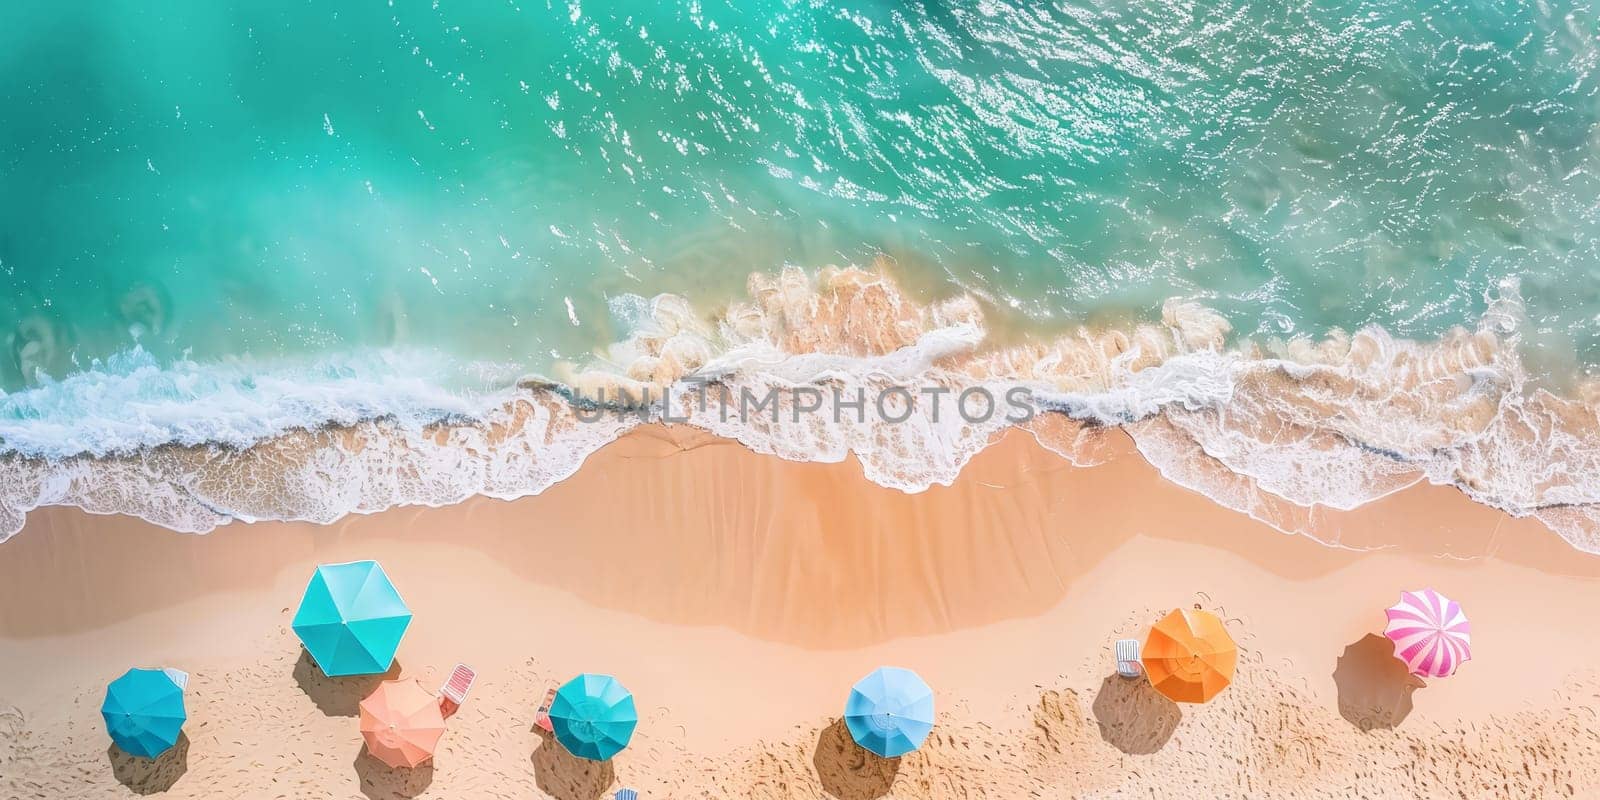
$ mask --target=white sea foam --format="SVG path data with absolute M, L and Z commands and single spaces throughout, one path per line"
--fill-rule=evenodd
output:
M 0 532 L 8 536 L 20 530 L 25 513 L 40 506 L 71 505 L 93 513 L 128 513 L 177 531 L 203 533 L 230 522 L 275 519 L 329 523 L 351 513 L 371 513 L 402 505 L 445 506 L 478 495 L 507 499 L 536 494 L 573 473 L 588 455 L 638 423 L 624 418 L 578 424 L 562 399 L 552 396 L 518 398 L 471 421 L 415 427 L 385 417 L 333 429 L 297 431 L 270 438 L 242 450 L 213 444 L 193 447 L 165 446 L 117 457 L 74 456 L 62 459 L 13 458 L 0 477 Z
M 0 440 L 6 452 L 55 460 L 79 455 L 102 456 L 133 453 L 165 445 L 194 446 L 213 444 L 241 448 L 299 429 L 354 425 L 362 421 L 387 417 L 413 427 L 455 416 L 478 416 L 510 399 L 507 392 L 476 392 L 444 388 L 444 379 L 455 377 L 447 359 L 425 352 L 370 351 L 320 359 L 263 364 L 246 361 L 200 364 L 186 360 L 164 365 L 138 347 L 81 372 L 25 391 L 0 396 Z
M 868 480 L 911 493 L 954 481 L 969 460 L 1015 422 L 1004 410 L 973 420 L 955 405 L 962 390 L 1029 390 L 1043 416 L 1025 423 L 1045 445 L 1081 465 L 1096 460 L 1081 433 L 1091 427 L 1120 426 L 1164 476 L 1278 528 L 1330 541 L 1322 522 L 1326 509 L 1351 509 L 1422 481 L 1458 487 L 1470 497 L 1516 515 L 1537 517 L 1581 550 L 1600 552 L 1600 425 L 1594 404 L 1531 387 L 1516 351 L 1521 313 L 1514 286 L 1503 286 L 1478 324 L 1427 342 L 1400 341 L 1377 329 L 1283 342 L 1230 342 L 1227 320 L 1196 303 L 1168 302 L 1159 323 L 1066 333 L 1048 341 L 1003 347 L 988 346 L 980 307 L 970 297 L 919 306 L 879 273 L 828 269 L 814 276 L 793 270 L 751 277 L 748 299 L 709 319 L 680 297 L 617 298 L 610 309 L 632 334 L 598 353 L 591 364 L 561 366 L 554 381 L 529 380 L 507 389 L 462 391 L 459 376 L 475 373 L 428 354 L 377 352 L 295 364 L 157 364 L 140 351 L 59 382 L 0 398 L 0 428 L 9 467 L 0 476 L 0 537 L 20 531 L 27 511 L 45 505 L 74 505 L 96 513 L 130 513 L 179 531 L 202 532 L 234 520 L 290 519 L 322 522 L 407 504 L 438 506 L 481 495 L 507 499 L 537 493 L 573 473 L 597 449 L 645 421 L 673 420 L 738 440 L 756 451 L 796 461 L 859 460 Z M 797 390 L 868 399 L 863 411 L 797 413 Z M 911 387 L 919 396 L 893 424 L 871 403 L 889 387 Z M 754 413 L 740 404 L 774 391 L 779 401 Z M 458 376 L 448 390 L 439 377 Z

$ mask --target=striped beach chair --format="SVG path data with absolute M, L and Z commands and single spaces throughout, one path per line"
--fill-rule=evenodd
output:
M 457 663 L 454 667 L 447 680 L 440 689 L 440 694 L 453 702 L 458 706 L 463 705 L 475 680 L 475 671 L 466 665 Z
M 614 800 L 638 800 L 638 793 L 634 790 L 630 788 L 623 788 L 614 793 Z
M 536 711 L 535 722 L 537 726 L 548 733 L 553 733 L 553 725 L 549 716 L 549 712 L 557 693 L 557 687 L 551 684 Z
M 1137 678 L 1144 672 L 1140 660 L 1140 642 L 1135 639 L 1119 639 L 1115 645 L 1116 668 L 1119 675 L 1125 678 Z

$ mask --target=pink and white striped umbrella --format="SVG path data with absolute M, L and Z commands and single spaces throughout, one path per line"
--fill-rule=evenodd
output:
M 1430 588 L 1402 593 L 1400 602 L 1386 610 L 1388 622 L 1384 634 L 1394 642 L 1395 654 L 1413 674 L 1432 677 L 1445 677 L 1453 674 L 1460 664 L 1470 659 L 1470 624 L 1459 604 Z

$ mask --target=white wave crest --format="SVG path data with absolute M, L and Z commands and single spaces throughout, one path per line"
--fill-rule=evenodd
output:
M 967 463 L 1009 427 L 1026 427 L 1046 446 L 1081 465 L 1099 458 L 1087 430 L 1121 427 L 1164 476 L 1285 531 L 1320 537 L 1325 509 L 1353 509 L 1422 481 L 1454 486 L 1481 502 L 1519 516 L 1535 516 L 1580 549 L 1600 553 L 1600 421 L 1594 403 L 1531 387 L 1516 348 L 1521 312 L 1513 283 L 1500 287 L 1479 325 L 1424 342 L 1398 340 L 1378 328 L 1282 342 L 1230 342 L 1228 321 L 1196 303 L 1169 302 L 1158 323 L 1071 331 L 1052 339 L 996 348 L 987 344 L 981 308 L 973 298 L 915 304 L 880 272 L 832 269 L 751 276 L 748 299 L 706 319 L 681 297 L 620 298 L 612 312 L 632 327 L 629 337 L 598 352 L 590 365 L 560 365 L 555 381 L 526 380 L 510 389 L 444 389 L 435 377 L 453 369 L 426 356 L 372 353 L 292 368 L 234 364 L 157 366 L 144 355 L 0 400 L 7 469 L 0 476 L 0 538 L 17 532 L 33 507 L 70 504 L 97 513 L 129 513 L 176 530 L 202 532 L 234 520 L 287 519 L 324 522 L 401 505 L 445 505 L 479 494 L 506 499 L 537 493 L 576 471 L 588 455 L 639 424 L 689 424 L 786 460 L 835 462 L 856 456 L 869 480 L 911 493 L 954 481 Z M 963 392 L 991 397 L 992 414 L 967 414 Z M 1006 401 L 1020 388 L 1034 417 Z

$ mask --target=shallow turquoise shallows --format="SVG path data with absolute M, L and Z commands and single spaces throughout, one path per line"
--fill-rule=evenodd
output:
M 559 688 L 548 712 L 557 741 L 572 754 L 589 760 L 602 761 L 610 759 L 627 746 L 637 725 L 638 717 L 633 697 L 619 681 L 608 675 L 584 673 L 574 678 Z
M 187 381 L 155 381 L 161 368 L 249 356 L 237 370 L 287 356 L 334 357 L 382 346 L 442 352 L 423 377 L 442 387 L 484 382 L 471 362 L 507 363 L 501 382 L 589 352 L 628 327 L 632 297 L 677 291 L 710 308 L 740 293 L 748 272 L 895 256 L 899 273 L 940 294 L 968 288 L 993 301 L 993 316 L 1046 325 L 1109 317 L 1155 318 L 1165 297 L 1197 297 L 1229 314 L 1239 334 L 1283 336 L 1378 322 L 1403 335 L 1428 336 L 1476 318 L 1500 278 L 1519 277 L 1538 336 L 1565 356 L 1600 357 L 1600 154 L 1595 1 L 1349 0 L 1279 4 L 1234 0 L 1096 2 L 694 0 L 528 3 L 277 3 L 237 0 L 0 3 L 0 264 L 0 384 L 8 392 L 81 371 L 127 372 L 108 358 L 138 346 L 153 368 L 139 390 L 183 399 Z M 127 407 L 56 395 L 0 414 L 48 422 Z M 208 417 L 182 426 L 196 435 L 228 430 Z
M 854 740 L 862 747 L 880 756 L 888 758 L 898 757 L 919 748 L 933 727 L 935 710 L 932 689 L 914 671 L 896 667 L 880 667 L 856 683 L 851 692 L 845 708 L 845 722 Z
M 389 669 L 398 646 L 413 616 L 377 561 L 358 561 L 319 566 L 313 575 L 291 625 L 318 667 L 330 677 L 382 673 Z
M 176 744 L 187 716 L 181 687 L 164 671 L 155 669 L 131 669 L 109 685 L 101 712 L 113 742 L 126 753 L 143 758 L 156 758 Z

